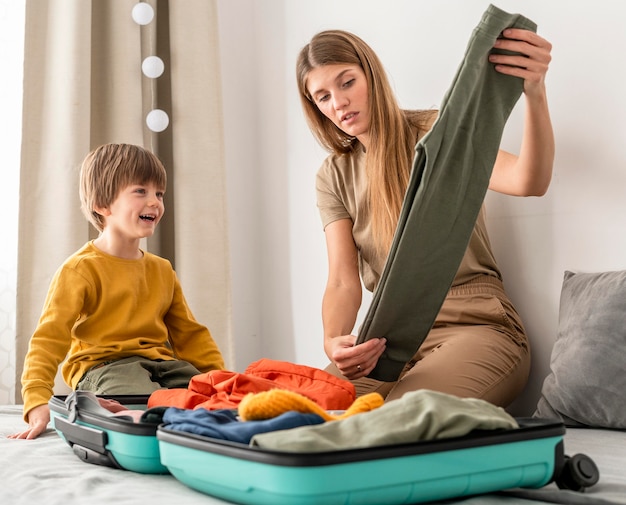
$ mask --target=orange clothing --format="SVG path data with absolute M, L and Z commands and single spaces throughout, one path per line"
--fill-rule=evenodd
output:
M 299 393 L 327 410 L 344 410 L 350 408 L 356 397 L 355 388 L 349 381 L 340 379 L 322 370 L 303 365 L 266 359 L 262 359 L 249 365 L 244 373 L 216 370 L 201 374 L 192 378 L 187 389 L 170 389 L 158 390 L 151 394 L 148 401 L 148 408 L 164 406 L 188 409 L 205 408 L 211 410 L 226 408 L 237 408 L 243 397 L 250 393 L 257 393 L 274 389 L 283 389 Z

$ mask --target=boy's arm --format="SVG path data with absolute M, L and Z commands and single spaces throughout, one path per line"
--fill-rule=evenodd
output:
M 49 422 L 49 410 L 47 404 L 53 393 L 54 381 L 59 365 L 66 356 L 70 346 L 72 328 L 83 307 L 84 293 L 80 286 L 80 278 L 72 271 L 61 268 L 55 275 L 50 285 L 38 325 L 31 338 L 22 376 L 22 394 L 24 401 L 24 419 L 28 422 L 33 435 L 27 438 L 34 438 L 46 428 L 39 425 L 44 421 Z

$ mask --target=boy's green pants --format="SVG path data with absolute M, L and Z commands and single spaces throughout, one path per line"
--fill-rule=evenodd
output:
M 509 14 L 490 4 L 472 35 L 462 63 L 440 109 L 438 118 L 429 133 L 416 145 L 412 171 L 398 225 L 386 264 L 360 331 L 357 344 L 371 338 L 383 337 L 387 339 L 386 350 L 369 377 L 384 381 L 396 381 L 405 365 L 415 354 L 431 329 L 463 257 L 486 193 L 505 124 L 523 89 L 523 80 L 498 73 L 488 59 L 496 40 L 505 28 L 512 27 L 536 31 L 536 24 L 519 14 Z

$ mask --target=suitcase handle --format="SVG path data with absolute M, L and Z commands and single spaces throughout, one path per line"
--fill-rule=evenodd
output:
M 118 469 L 122 469 L 107 450 L 107 454 L 101 454 L 90 449 L 76 444 L 72 445 L 72 449 L 75 455 L 84 462 L 97 465 L 110 467 Z
M 85 426 L 78 425 L 59 417 L 54 417 L 55 428 L 61 431 L 70 445 L 78 444 L 99 453 L 103 453 L 106 451 L 107 435 L 104 431 Z
M 90 463 L 122 469 L 110 451 L 105 447 L 108 441 L 106 432 L 90 427 L 73 423 L 59 417 L 54 417 L 55 428 L 62 433 L 68 443 L 72 448 L 75 454 L 83 461 Z

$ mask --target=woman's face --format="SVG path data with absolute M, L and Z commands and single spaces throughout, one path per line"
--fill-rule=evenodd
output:
M 307 77 L 307 89 L 314 102 L 322 113 L 347 135 L 357 137 L 366 148 L 369 137 L 369 116 L 368 89 L 366 77 L 361 67 L 357 65 L 347 64 L 333 64 L 317 67 L 311 70 Z

